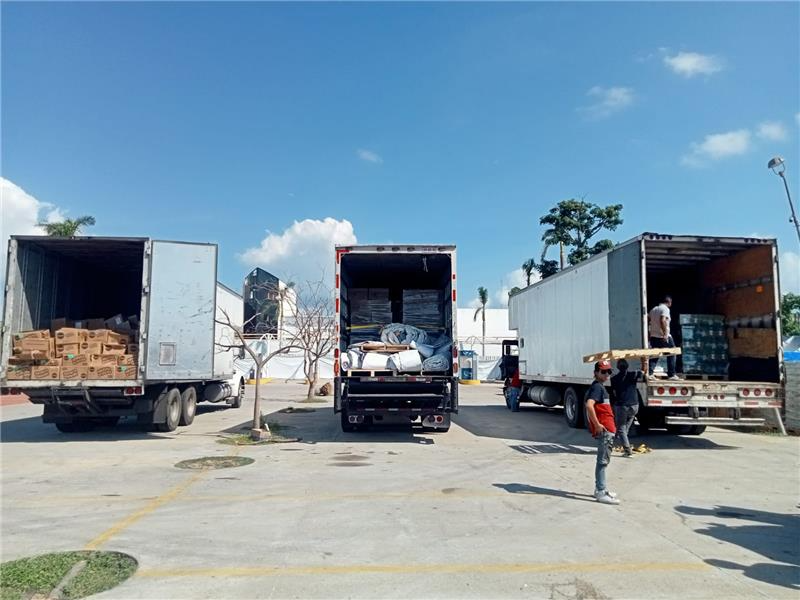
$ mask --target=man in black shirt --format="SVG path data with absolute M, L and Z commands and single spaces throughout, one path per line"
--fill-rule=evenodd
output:
M 643 371 L 630 371 L 626 359 L 619 359 L 617 363 L 618 373 L 611 377 L 611 386 L 614 393 L 614 408 L 616 427 L 616 439 L 623 446 L 624 457 L 633 457 L 632 449 L 628 436 L 629 430 L 633 423 L 639 407 L 639 397 L 636 384 L 643 378 Z

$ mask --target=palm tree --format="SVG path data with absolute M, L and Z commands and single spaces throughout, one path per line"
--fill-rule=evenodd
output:
M 479 312 L 482 316 L 482 339 L 481 343 L 482 351 L 481 356 L 485 356 L 485 339 L 486 325 L 485 312 L 488 301 L 488 291 L 485 287 L 481 286 L 478 289 L 478 299 L 481 305 L 475 310 L 473 321 L 477 320 Z
M 82 216 L 76 219 L 66 219 L 60 222 L 44 223 L 39 223 L 38 226 L 43 228 L 48 236 L 59 237 L 72 237 L 78 234 L 81 229 L 86 226 L 91 226 L 95 225 L 95 218 L 92 216 Z
M 534 259 L 530 258 L 523 263 L 521 267 L 526 278 L 526 285 L 530 287 L 531 281 L 532 271 L 536 268 L 536 263 Z

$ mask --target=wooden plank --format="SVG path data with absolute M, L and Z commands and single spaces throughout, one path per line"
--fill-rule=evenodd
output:
M 713 312 L 724 315 L 728 321 L 738 318 L 770 314 L 775 311 L 775 296 L 774 285 L 770 282 L 768 283 L 714 293 L 712 307 Z
M 737 328 L 728 330 L 729 353 L 732 358 L 738 358 L 742 357 L 753 358 L 773 358 L 777 356 L 777 333 L 775 329 Z
M 766 244 L 747 249 L 727 257 L 715 259 L 705 267 L 703 280 L 705 284 L 712 288 L 747 280 L 768 276 L 772 277 L 772 246 Z
M 609 350 L 588 355 L 583 356 L 583 362 L 586 363 L 596 362 L 600 360 L 617 360 L 623 358 L 652 358 L 672 355 L 674 356 L 682 354 L 681 348 L 665 348 Z
M 360 349 L 363 351 L 372 352 L 379 352 L 394 353 L 404 351 L 411 349 L 410 345 L 404 344 L 392 344 L 380 342 L 365 342 L 360 345 Z

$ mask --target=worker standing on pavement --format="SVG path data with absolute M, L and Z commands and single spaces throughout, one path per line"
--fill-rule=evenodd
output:
M 616 442 L 622 446 L 624 457 L 633 457 L 632 450 L 628 435 L 639 408 L 639 397 L 637 387 L 637 382 L 642 379 L 643 372 L 638 370 L 630 371 L 628 362 L 624 359 L 618 359 L 617 364 L 618 373 L 611 377 L 611 386 L 614 393 L 614 400 L 613 407 L 615 416 L 616 434 Z
M 670 332 L 671 315 L 670 308 L 672 305 L 672 298 L 669 296 L 665 296 L 661 303 L 652 309 L 649 313 L 649 340 L 651 348 L 670 348 L 674 347 L 674 342 Z M 667 373 L 668 379 L 674 380 L 679 379 L 676 375 L 676 370 L 675 366 L 676 362 L 674 354 L 667 357 Z M 648 374 L 652 376 L 660 358 L 658 357 L 650 358 Z
M 513 412 L 519 412 L 519 398 L 521 391 L 521 383 L 519 375 L 519 369 L 515 367 L 514 372 L 506 391 L 506 403 L 508 408 Z
M 585 399 L 590 432 L 598 441 L 598 447 L 595 474 L 595 497 L 598 502 L 609 504 L 620 504 L 617 495 L 607 489 L 606 474 L 606 469 L 611 457 L 616 429 L 613 414 L 605 384 L 612 373 L 611 361 L 602 360 L 595 363 L 594 374 L 594 380 L 587 393 Z

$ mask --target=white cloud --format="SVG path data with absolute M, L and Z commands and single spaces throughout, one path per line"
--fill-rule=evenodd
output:
M 493 301 L 499 308 L 504 308 L 508 306 L 508 299 L 510 290 L 514 287 L 524 288 L 527 284 L 525 276 L 521 269 L 519 268 L 506 274 L 503 278 L 501 286 L 494 295 Z M 532 283 L 540 279 L 538 272 L 534 271 L 531 278 Z
M 40 201 L 9 180 L 4 178 L 0 177 L 0 241 L 2 245 L 0 273 L 0 284 L 5 280 L 5 257 L 9 236 L 14 235 L 41 235 L 45 232 L 36 224 L 45 221 L 56 221 L 63 220 L 64 216 L 59 209 L 51 204 Z
M 787 139 L 787 133 L 786 129 L 782 123 L 775 121 L 767 121 L 758 125 L 757 136 L 762 139 L 770 141 L 781 141 Z
M 723 62 L 719 57 L 692 52 L 680 52 L 675 55 L 665 55 L 663 59 L 665 65 L 674 72 L 687 78 L 691 78 L 698 75 L 711 75 L 720 71 L 724 68 Z
M 751 133 L 746 128 L 729 132 L 707 135 L 701 143 L 694 142 L 690 145 L 691 151 L 680 160 L 683 165 L 694 167 L 701 167 L 709 162 L 743 154 L 749 150 L 751 142 Z
M 284 280 L 292 279 L 297 282 L 316 281 L 323 277 L 332 278 L 334 267 L 334 248 L 335 244 L 350 245 L 358 243 L 352 225 L 348 220 L 339 220 L 329 217 L 322 220 L 308 219 L 295 222 L 281 233 L 268 232 L 258 247 L 250 248 L 240 255 L 240 260 L 249 266 L 260 266 Z
M 780 260 L 780 268 L 781 294 L 791 293 L 800 294 L 800 254 L 788 251 L 781 253 Z
M 580 107 L 577 110 L 590 118 L 597 119 L 605 118 L 626 108 L 633 104 L 635 98 L 634 89 L 627 87 L 611 87 L 607 88 L 599 86 L 594 86 L 586 94 L 595 100 L 594 104 L 588 106 Z
M 374 152 L 370 150 L 364 149 L 357 149 L 357 156 L 362 160 L 366 162 L 377 164 L 382 164 L 383 160 L 381 156 Z

